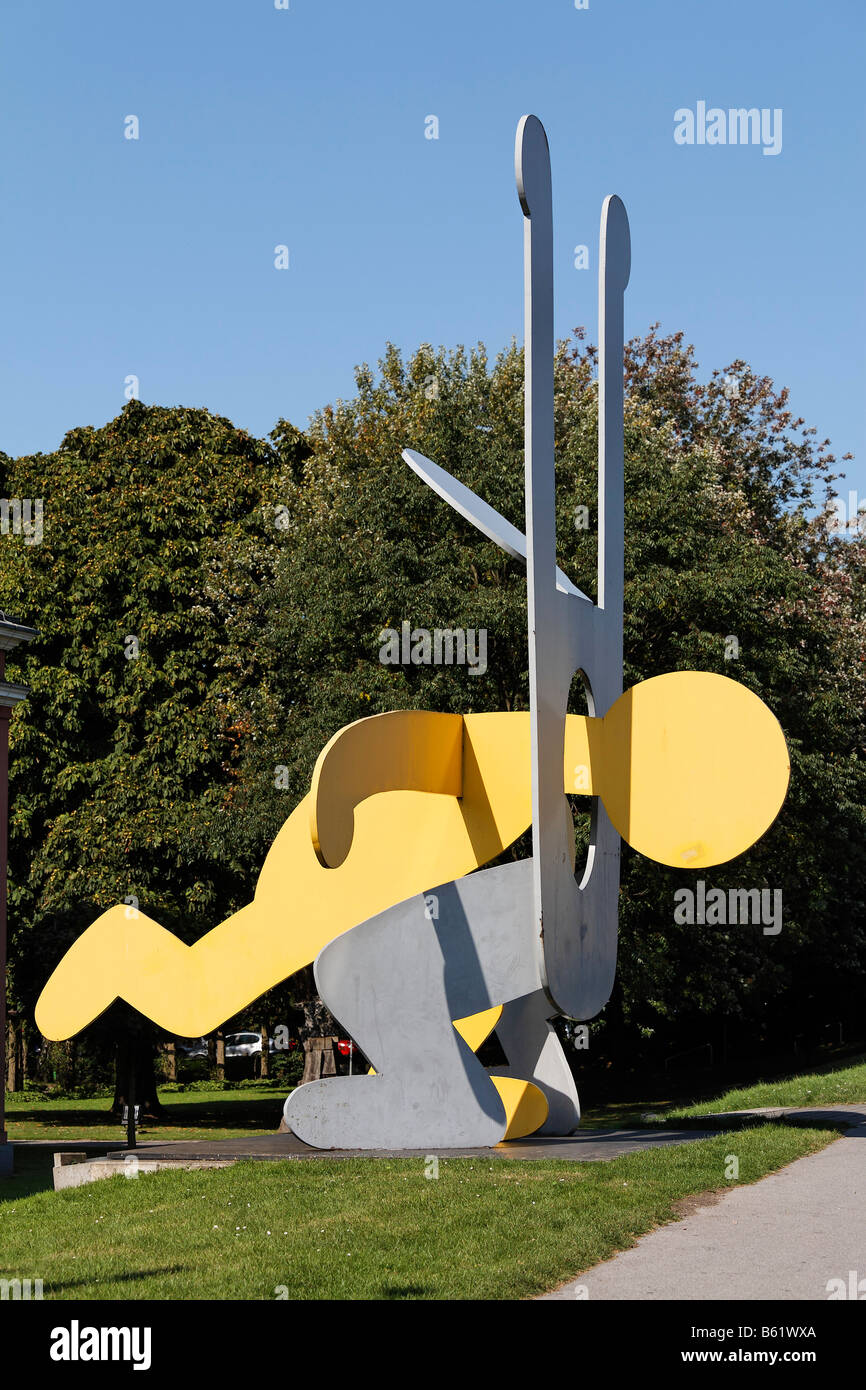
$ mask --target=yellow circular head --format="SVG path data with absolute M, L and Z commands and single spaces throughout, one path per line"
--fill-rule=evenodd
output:
M 603 719 L 601 795 L 611 821 L 629 845 L 648 857 L 673 867 L 697 869 L 728 861 L 747 850 L 771 826 L 784 801 L 791 771 L 784 736 L 776 717 L 754 693 L 732 679 L 709 673 L 677 672 L 650 679 L 624 693 Z

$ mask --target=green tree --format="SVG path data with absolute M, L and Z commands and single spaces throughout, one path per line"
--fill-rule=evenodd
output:
M 249 635 L 267 579 L 267 561 L 274 525 L 267 496 L 276 476 L 274 450 L 206 411 L 149 407 L 131 400 L 119 417 L 100 429 L 73 429 L 55 453 L 5 461 L 5 487 L 17 497 L 44 498 L 44 535 L 39 545 L 11 535 L 0 539 L 0 606 L 39 628 L 39 637 L 16 663 L 15 676 L 31 686 L 31 696 L 13 718 L 10 899 L 12 990 L 29 1009 L 60 956 L 93 919 L 120 900 L 147 913 L 189 942 L 249 898 L 256 869 L 236 853 L 214 851 L 229 820 L 241 756 L 250 734 L 241 703 L 246 685 L 259 679 Z M 155 1105 L 151 1066 L 153 1031 L 117 1004 L 103 1022 L 138 1057 L 137 1097 Z M 236 570 L 234 556 L 243 551 L 243 572 Z

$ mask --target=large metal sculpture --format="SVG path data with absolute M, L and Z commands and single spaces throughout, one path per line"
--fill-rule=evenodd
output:
M 440 496 L 505 550 L 527 561 L 531 712 L 473 715 L 397 712 L 359 721 L 338 732 L 319 756 L 310 791 L 280 831 L 263 866 L 254 901 L 189 948 L 142 913 L 117 905 L 96 921 L 71 948 L 48 982 L 37 1007 L 37 1023 L 47 1038 L 71 1037 L 120 996 L 171 1033 L 193 1037 L 210 1031 L 311 960 L 321 997 L 374 1064 L 368 1076 L 328 1078 L 299 1088 L 286 1101 L 285 1118 L 298 1137 L 317 1147 L 384 1149 L 482 1146 L 533 1132 L 570 1134 L 580 1117 L 575 1081 L 550 1021 L 559 1014 L 589 1020 L 608 1000 L 615 975 L 620 838 L 658 862 L 690 870 L 724 862 L 750 847 L 776 818 L 787 791 L 789 767 L 784 738 L 775 718 L 753 693 L 727 678 L 702 672 L 658 676 L 622 694 L 623 521 L 623 300 L 631 266 L 628 222 L 622 201 L 609 196 L 602 209 L 599 284 L 598 604 L 594 604 L 556 567 L 553 431 L 553 271 L 550 161 L 544 127 L 530 115 L 517 128 L 516 175 L 525 226 L 526 322 L 526 536 L 434 463 L 407 449 L 405 460 Z M 591 848 L 580 881 L 575 878 L 573 825 L 566 792 L 592 797 Z M 532 824 L 532 858 L 476 873 L 521 834 Z M 510 1064 L 487 1072 L 474 1054 L 494 1025 Z M 575 672 L 585 685 L 590 716 L 568 716 L 567 701 Z

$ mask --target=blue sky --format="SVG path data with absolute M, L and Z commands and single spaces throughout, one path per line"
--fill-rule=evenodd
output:
M 513 135 L 521 113 L 533 110 L 547 127 L 553 159 L 558 334 L 582 322 L 595 338 L 597 224 L 603 195 L 617 191 L 630 212 L 633 251 L 626 332 L 642 333 L 654 319 L 695 343 L 702 375 L 739 357 L 791 389 L 791 404 L 842 452 L 856 452 L 846 483 L 866 494 L 863 100 L 866 10 L 861 0 L 592 0 L 580 11 L 571 0 L 291 0 L 287 11 L 268 0 L 152 0 L 137 6 L 110 0 L 6 0 L 0 33 L 0 145 L 4 214 L 0 223 L 0 447 L 12 455 L 54 448 L 73 425 L 104 423 L 123 407 L 125 379 L 135 374 L 144 402 L 208 407 L 261 436 L 283 415 L 303 427 L 314 408 L 354 392 L 353 364 L 378 359 L 388 338 L 409 351 L 420 342 L 504 345 L 522 333 L 522 222 L 513 179 Z M 782 149 L 775 156 L 754 145 L 677 145 L 674 112 L 706 106 L 782 109 Z M 590 271 L 573 268 L 577 244 L 590 246 Z M 290 269 L 274 269 L 274 247 L 289 246 Z M 128 115 L 140 119 L 140 139 L 123 138 Z M 424 138 L 429 115 L 439 117 L 439 139 Z

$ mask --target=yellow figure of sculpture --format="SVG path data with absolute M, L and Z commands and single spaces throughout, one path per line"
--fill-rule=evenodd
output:
M 411 711 L 379 715 L 346 727 L 322 750 L 310 792 L 285 823 L 266 858 L 253 901 L 190 947 L 148 917 L 121 904 L 107 911 L 72 945 L 37 1001 L 36 1026 L 50 1039 L 70 1038 L 100 1015 L 117 997 L 123 999 L 168 1032 L 191 1037 L 207 1033 L 316 957 L 328 941 L 395 903 L 492 861 L 528 828 L 530 821 L 529 714 L 448 715 Z M 703 673 L 674 673 L 644 682 L 623 695 L 604 720 L 568 716 L 562 789 L 601 797 L 622 837 L 641 853 L 672 866 L 695 870 L 726 861 L 749 847 L 774 820 L 787 792 L 789 766 L 784 737 L 774 716 L 750 690 L 724 677 Z M 497 1020 L 495 1010 L 461 1024 L 470 1046 L 478 1047 Z M 501 1085 L 510 1117 L 525 1100 L 523 1089 Z

